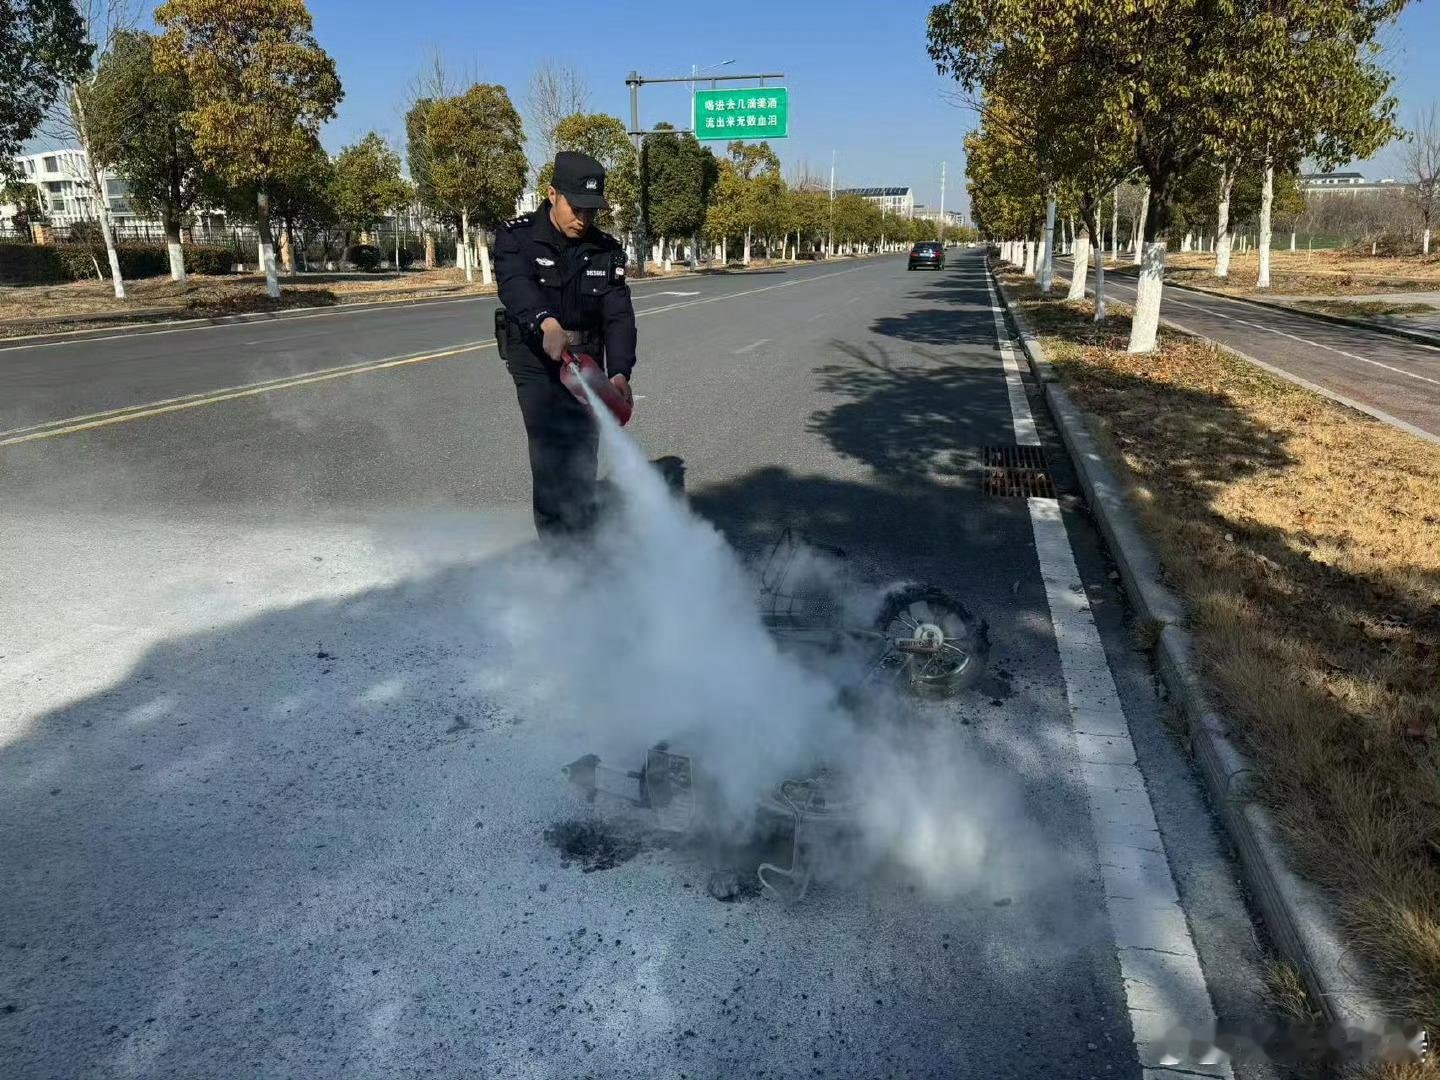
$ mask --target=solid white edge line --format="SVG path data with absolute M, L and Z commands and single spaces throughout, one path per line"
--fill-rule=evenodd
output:
M 1201 303 L 1188 302 L 1175 299 L 1172 294 L 1170 301 L 1173 305 L 1186 308 L 1290 339 L 1299 343 L 1380 368 L 1411 379 L 1440 386 L 1440 380 L 1410 371 L 1274 327 L 1225 314 Z M 1171 291 L 1180 290 L 1191 296 L 1243 305 L 1243 301 L 1187 290 L 1183 285 L 1173 284 L 1166 287 Z M 1134 286 L 1117 282 L 1113 286 L 1117 291 L 1123 287 L 1134 293 Z M 1438 347 L 1414 342 L 1415 347 L 1434 349 Z M 1304 317 L 1304 312 L 1295 312 L 1300 317 Z
M 1074 740 L 1095 836 L 1104 897 L 1138 1059 L 1146 1078 L 1175 1067 L 1187 1074 L 1234 1080 L 1228 1060 L 1218 1049 L 1200 1063 L 1184 1059 L 1192 1039 L 1213 1045 L 1218 1021 L 1134 748 L 1125 714 L 1057 500 L 1030 497 L 1027 502 L 1037 557 L 1059 656 Z M 991 275 L 986 275 L 1001 353 L 1013 357 Z M 1022 386 L 1019 401 L 1010 394 L 1016 431 L 1035 429 Z M 1007 385 L 1012 374 L 1006 362 Z
M 1040 442 L 1028 401 L 1018 363 L 1014 353 L 1013 340 L 1006 331 L 1003 311 L 1000 306 L 991 277 L 987 272 L 985 278 L 1001 356 L 1017 445 L 1040 447 Z

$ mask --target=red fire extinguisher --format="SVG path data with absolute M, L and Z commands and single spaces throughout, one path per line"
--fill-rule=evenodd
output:
M 627 424 L 633 412 L 633 404 L 622 395 L 591 356 L 584 354 L 576 354 L 567 350 L 562 356 L 560 364 L 560 376 L 562 384 L 582 403 L 591 403 L 586 388 L 607 407 L 621 426 Z

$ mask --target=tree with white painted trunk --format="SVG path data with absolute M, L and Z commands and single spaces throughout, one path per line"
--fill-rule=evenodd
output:
M 1418 113 L 1411 126 L 1410 137 L 1404 153 L 1404 160 L 1409 182 L 1406 194 L 1420 218 L 1422 235 L 1422 254 L 1430 254 L 1433 224 L 1440 207 L 1440 115 L 1434 102 L 1427 107 Z
M 97 77 L 99 56 L 111 52 L 117 40 L 130 31 L 137 20 L 138 0 L 80 0 L 73 4 L 51 5 L 58 10 L 44 17 L 58 24 L 78 15 L 85 45 L 84 62 L 70 69 L 74 81 L 53 101 L 45 127 L 46 137 L 65 144 L 79 146 L 83 173 L 73 178 L 75 186 L 88 194 L 105 249 L 115 298 L 126 299 L 126 289 L 116 247 L 108 192 L 100 160 L 93 146 L 92 97 Z M 6 9 L 0 16 L 9 32 L 14 15 Z M 28 58 L 30 64 L 43 66 L 47 58 L 38 56 Z M 23 5 L 36 15 L 33 2 Z M 0 120 L 0 130 L 10 125 L 4 120 Z
M 423 235 L 425 267 L 433 270 L 438 264 L 435 232 L 441 219 L 446 216 L 435 196 L 432 172 L 431 129 L 432 108 L 435 102 L 456 96 L 459 88 L 446 68 L 440 52 L 435 50 L 425 65 L 410 84 L 407 110 L 405 116 L 406 158 L 420 216 Z
M 1230 213 L 1231 199 L 1235 175 L 1235 163 L 1227 161 L 1221 167 L 1216 219 L 1215 264 L 1213 273 L 1215 277 L 1223 279 L 1229 276 L 1232 243 Z
M 413 197 L 411 184 L 401 176 L 401 157 L 376 132 L 371 132 L 357 143 L 343 148 L 334 161 L 332 187 L 334 208 L 340 222 L 346 229 L 356 229 L 365 233 L 377 229 L 389 214 L 409 204 Z
M 1084 301 L 1086 289 L 1086 279 L 1089 269 L 1090 247 L 1090 236 L 1089 227 L 1082 218 L 1080 228 L 1075 235 L 1072 254 L 1072 268 L 1067 296 L 1068 301 Z
M 706 229 L 706 213 L 719 173 L 716 157 L 690 133 L 677 131 L 662 122 L 655 127 L 664 134 L 652 135 L 643 140 L 639 167 L 641 215 L 647 235 L 688 236 Z
M 315 41 L 311 16 L 303 0 L 249 0 L 241 5 L 228 0 L 169 0 L 155 11 L 156 21 L 166 30 L 155 49 L 159 70 L 186 78 L 193 97 L 193 107 L 184 116 L 202 166 L 223 184 L 254 189 L 259 261 L 265 275 L 267 295 L 277 299 L 280 293 L 271 219 L 271 185 L 285 176 L 290 164 L 317 145 L 320 124 L 333 117 L 343 93 L 333 60 Z
M 1263 145 L 1265 157 L 1289 167 L 1291 146 L 1299 144 L 1313 157 L 1326 159 L 1386 129 L 1393 104 L 1383 97 L 1390 77 L 1368 59 L 1377 32 L 1404 4 L 1400 0 L 1246 0 L 1223 8 L 1188 0 L 1163 0 L 1143 5 L 1100 0 L 1080 0 L 1060 5 L 1036 5 L 1024 0 L 948 0 L 930 13 L 930 52 L 942 69 L 968 85 L 989 86 L 1006 68 L 1025 63 L 1052 76 L 1083 69 L 1108 90 L 1086 102 L 1093 107 L 1085 122 L 1116 128 L 1149 184 L 1150 195 L 1129 349 L 1147 353 L 1156 345 L 1167 242 L 1172 232 L 1173 200 L 1185 174 L 1238 138 L 1245 154 Z
M 1045 202 L 1046 209 L 1044 227 L 1041 236 L 1038 258 L 1038 285 L 1042 293 L 1049 293 L 1053 286 L 1053 274 L 1054 242 L 1056 211 L 1056 196 L 1051 192 Z
M 1027 246 L 1034 242 L 1017 238 L 1034 236 L 1043 222 L 1047 193 L 1039 179 L 1036 163 L 1034 117 L 998 91 L 986 93 L 980 109 L 981 127 L 966 137 L 967 183 L 972 219 L 981 230 L 1006 238 L 1002 246 L 1002 258 L 1023 269 L 1027 261 Z
M 129 201 L 138 212 L 161 220 L 165 233 L 172 280 L 184 282 L 186 275 L 180 234 L 206 180 L 184 117 L 193 107 L 193 98 L 183 74 L 158 70 L 156 62 L 156 37 L 141 31 L 118 32 L 97 64 L 95 77 L 85 97 L 91 153 L 100 166 L 122 178 L 127 187 Z
M 292 275 L 296 270 L 296 252 L 302 253 L 314 237 L 325 234 L 338 223 L 335 196 L 335 164 L 322 147 L 316 143 L 300 158 L 291 161 L 284 175 L 272 179 L 269 183 L 271 217 L 280 227 L 282 241 L 281 259 L 284 272 Z M 253 221 L 255 195 L 245 188 L 228 191 L 224 205 L 231 221 Z M 205 196 L 205 203 L 220 205 L 219 201 Z
M 1258 257 L 1257 288 L 1268 288 L 1270 284 L 1270 253 L 1272 234 L 1272 216 L 1274 192 L 1274 161 L 1267 160 L 1263 168 L 1258 241 Z
M 1150 198 L 1150 191 L 1147 184 L 1143 189 L 1143 194 L 1141 206 L 1134 234 L 1133 250 L 1132 252 L 1134 265 L 1140 265 L 1145 225 L 1148 217 Z
M 514 207 L 524 187 L 528 171 L 521 120 L 504 87 L 494 84 L 475 84 L 461 94 L 429 103 L 427 121 L 429 193 L 439 211 L 459 223 L 466 281 L 474 281 L 474 264 L 479 261 L 483 285 L 493 282 L 486 233 L 494 224 L 514 214 Z M 481 226 L 472 242 L 472 227 Z
M 1372 61 L 1374 36 L 1380 23 L 1400 10 L 1404 0 L 1296 0 L 1278 3 L 1260 1 L 1241 26 L 1242 50 L 1232 72 L 1245 107 L 1222 117 L 1220 138 L 1235 149 L 1238 162 L 1261 175 L 1256 235 L 1258 288 L 1269 288 L 1277 171 L 1293 173 L 1306 158 L 1323 169 L 1356 158 L 1367 158 L 1400 133 L 1394 121 L 1396 102 L 1388 93 L 1393 77 Z

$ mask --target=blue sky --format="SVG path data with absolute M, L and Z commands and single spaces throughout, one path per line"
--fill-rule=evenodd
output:
M 523 112 L 524 88 L 537 62 L 551 57 L 583 70 L 593 90 L 592 108 L 629 119 L 626 74 L 634 68 L 646 76 L 687 74 L 691 68 L 734 58 L 728 73 L 782 71 L 791 93 L 791 138 L 774 143 L 787 167 L 806 160 L 816 171 L 827 172 L 833 149 L 837 159 L 837 185 L 909 184 L 920 203 L 938 205 L 941 160 L 948 161 L 947 207 L 961 207 L 964 197 L 962 141 L 975 115 L 943 100 L 950 83 L 939 78 L 925 52 L 926 2 L 818 0 L 715 4 L 634 0 L 621 3 L 498 3 L 493 0 L 309 0 L 319 41 L 335 57 L 347 93 L 338 116 L 324 132 L 325 145 L 334 151 L 374 129 L 399 143 L 407 84 L 437 47 L 454 74 L 504 84 Z M 1396 73 L 1403 120 L 1417 107 L 1440 98 L 1440 11 L 1433 0 L 1413 2 L 1385 37 L 1388 64 Z M 642 124 L 689 124 L 687 88 L 658 86 L 641 90 Z M 1359 168 L 1375 177 L 1400 173 L 1399 154 L 1393 146 Z
M 940 100 L 944 88 L 925 52 L 925 20 L 929 4 L 799 0 L 715 4 L 636 0 L 615 4 L 457 2 L 453 0 L 410 0 L 402 6 L 383 0 L 310 0 L 318 39 L 337 58 L 347 97 L 324 139 L 333 150 L 375 128 L 394 137 L 402 132 L 403 89 L 432 47 L 438 45 L 452 69 L 506 85 L 522 111 L 525 86 L 537 61 L 550 56 L 584 70 L 593 89 L 593 107 L 628 120 L 629 98 L 624 79 L 633 68 L 648 76 L 689 74 L 690 68 L 735 59 L 725 72 L 784 72 L 790 89 L 792 137 L 773 143 L 787 166 L 806 159 L 817 170 L 828 172 L 832 148 L 837 155 L 837 183 L 848 185 L 911 184 L 920 202 L 938 204 L 941 159 L 949 158 L 948 206 L 963 195 L 961 142 L 974 117 Z M 641 90 L 642 122 L 649 127 L 662 120 L 688 127 L 688 87 L 651 86 Z

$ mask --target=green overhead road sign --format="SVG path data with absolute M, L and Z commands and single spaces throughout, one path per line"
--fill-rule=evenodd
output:
M 694 96 L 694 133 L 699 140 L 762 140 L 788 137 L 788 87 L 754 87 L 741 89 L 718 89 L 696 90 Z

